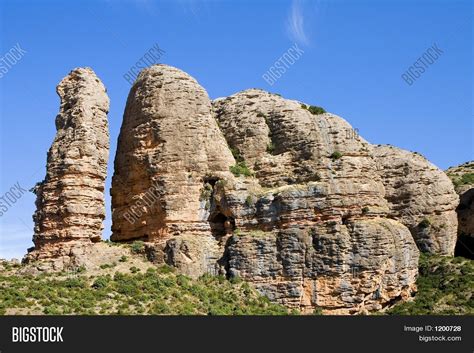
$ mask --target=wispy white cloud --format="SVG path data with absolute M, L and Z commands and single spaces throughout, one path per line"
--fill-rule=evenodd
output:
M 286 29 L 288 34 L 291 39 L 299 44 L 304 45 L 310 45 L 310 40 L 305 29 L 305 18 L 303 8 L 303 2 L 300 0 L 293 0 L 291 8 L 288 17 L 286 25 Z

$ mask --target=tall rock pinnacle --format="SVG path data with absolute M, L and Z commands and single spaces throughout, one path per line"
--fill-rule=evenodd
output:
M 92 243 L 100 240 L 103 227 L 102 223 L 105 217 L 104 188 L 109 150 L 109 136 L 107 116 L 109 105 L 109 100 L 104 86 L 91 68 L 75 68 L 57 85 L 57 92 L 61 100 L 59 113 L 56 118 L 56 136 L 47 156 L 47 170 L 45 180 L 37 184 L 35 191 L 37 195 L 36 205 L 37 209 L 33 217 L 35 223 L 34 236 L 34 250 L 27 255 L 25 261 L 67 255 L 68 251 L 79 242 Z

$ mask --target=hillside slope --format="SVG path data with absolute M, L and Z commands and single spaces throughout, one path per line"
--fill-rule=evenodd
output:
M 419 276 L 417 282 L 418 290 L 414 301 L 402 303 L 394 307 L 387 312 L 390 314 L 413 315 L 450 315 L 455 314 L 470 315 L 474 315 L 474 261 L 461 257 L 450 258 L 430 255 L 420 255 L 419 272 Z

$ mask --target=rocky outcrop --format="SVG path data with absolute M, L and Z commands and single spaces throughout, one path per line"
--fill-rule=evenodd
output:
M 348 123 L 333 114 L 313 115 L 298 102 L 287 100 L 260 90 L 250 90 L 213 102 L 212 107 L 205 91 L 188 74 L 164 65 L 157 65 L 142 72 L 129 95 L 118 146 L 112 190 L 113 220 L 113 241 L 146 240 L 146 254 L 150 260 L 175 266 L 183 273 L 193 276 L 209 273 L 244 278 L 274 301 L 309 312 L 318 307 L 329 313 L 353 313 L 379 310 L 399 300 L 410 297 L 414 290 L 417 271 L 418 251 L 409 230 L 400 223 L 385 218 L 390 209 L 384 197 L 385 190 L 381 178 L 377 176 L 370 144 L 358 137 Z
M 407 298 L 412 293 L 417 269 L 418 252 L 408 229 L 398 222 L 385 219 L 388 209 L 381 180 L 374 172 L 376 166 L 371 154 L 372 147 L 358 135 L 345 120 L 332 114 L 312 114 L 300 102 L 288 100 L 260 90 L 248 90 L 213 103 L 216 117 L 232 151 L 254 172 L 256 178 L 239 178 L 233 186 L 225 183 L 214 202 L 234 218 L 237 229 L 228 241 L 226 257 L 228 275 L 241 277 L 253 283 L 260 291 L 274 300 L 307 312 L 318 307 L 329 313 L 353 313 L 379 310 L 399 299 Z
M 211 110 L 211 103 L 205 90 L 189 75 L 177 69 L 163 65 L 157 65 L 141 72 L 129 95 L 119 138 L 111 191 L 113 213 L 112 240 L 117 241 L 143 240 L 148 241 L 147 251 L 152 261 L 166 261 L 179 267 L 183 273 L 196 276 L 205 272 L 215 264 L 215 259 L 222 250 L 212 234 L 212 225 L 209 221 L 209 204 L 206 198 L 218 180 L 226 180 L 233 177 L 228 168 L 235 163 Z
M 307 228 L 292 227 L 271 232 L 261 233 L 257 231 L 243 232 L 231 238 L 228 247 L 229 273 L 230 277 L 240 277 L 254 284 L 257 289 L 272 300 L 308 313 L 319 307 L 327 314 L 353 314 L 381 310 L 397 301 L 409 299 L 415 288 L 414 283 L 417 272 L 418 252 L 409 233 L 405 227 L 396 221 L 386 219 L 360 220 L 345 225 L 336 223 L 316 224 Z
M 452 254 L 456 235 L 456 195 L 448 178 L 422 157 L 391 147 L 374 147 L 366 141 L 342 118 L 322 110 L 257 89 L 251 89 L 211 102 L 205 90 L 188 74 L 167 65 L 156 65 L 142 71 L 130 91 L 119 136 L 112 187 L 112 242 L 144 241 L 143 252 L 151 262 L 174 266 L 181 272 L 194 278 L 207 273 L 246 280 L 271 300 L 307 313 L 316 310 L 332 314 L 353 314 L 384 310 L 398 301 L 409 299 L 416 290 L 419 249 L 433 253 Z M 58 134 L 49 154 L 46 180 L 37 187 L 35 249 L 26 259 L 53 259 L 55 269 L 69 264 L 90 267 L 121 254 L 105 244 L 90 245 L 99 240 L 103 216 L 103 185 L 107 155 L 107 98 L 103 86 L 90 70 L 76 69 L 57 88 L 63 102 L 57 120 Z
M 470 258 L 474 258 L 474 161 L 470 161 L 458 166 L 449 168 L 446 173 L 451 179 L 460 198 L 459 204 L 456 210 L 458 218 L 458 241 L 456 247 L 456 254 Z
M 378 164 L 378 170 L 382 178 L 386 191 L 385 197 L 389 203 L 390 211 L 389 215 L 409 228 L 420 250 L 427 252 L 444 255 L 453 255 L 457 236 L 457 219 L 455 210 L 458 204 L 458 198 L 449 179 L 443 172 L 420 155 L 391 146 L 379 146 L 375 147 L 373 152 Z
M 36 211 L 33 217 L 35 223 L 34 248 L 25 258 L 25 262 L 51 258 L 59 263 L 67 261 L 61 258 L 100 240 L 103 227 L 102 223 L 105 216 L 104 189 L 109 149 L 109 137 L 107 117 L 109 102 L 105 87 L 90 68 L 76 68 L 57 85 L 57 92 L 61 100 L 60 111 L 56 118 L 56 136 L 47 156 L 46 178 L 35 187 L 36 199 Z

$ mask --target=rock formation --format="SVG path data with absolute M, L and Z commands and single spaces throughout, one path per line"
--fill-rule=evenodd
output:
M 457 219 L 455 210 L 459 202 L 450 180 L 443 172 L 420 155 L 391 146 L 376 146 L 373 152 L 378 164 L 378 169 L 383 181 L 386 191 L 385 197 L 388 201 L 390 209 L 389 216 L 399 221 L 409 228 L 420 250 L 427 252 L 444 255 L 453 255 L 457 236 Z
M 164 65 L 157 65 L 143 71 L 132 88 L 128 99 L 118 145 L 112 189 L 113 225 L 113 241 L 146 240 L 148 257 L 158 263 L 165 262 L 192 276 L 208 273 L 244 278 L 272 300 L 308 312 L 319 306 L 329 313 L 352 313 L 379 310 L 400 299 L 408 298 L 414 290 L 417 271 L 418 251 L 409 230 L 399 222 L 386 218 L 389 209 L 382 180 L 374 172 L 377 166 L 371 154 L 372 146 L 357 136 L 347 122 L 332 114 L 314 115 L 300 103 L 258 90 L 248 90 L 211 103 L 204 89 L 186 73 Z
M 455 212 L 457 197 L 449 180 L 443 173 L 420 156 L 391 147 L 371 146 L 343 119 L 324 110 L 257 89 L 251 89 L 211 102 L 205 90 L 188 74 L 167 65 L 155 65 L 142 71 L 130 91 L 119 136 L 112 187 L 112 242 L 144 241 L 146 258 L 157 264 L 167 264 L 194 278 L 207 273 L 244 279 L 273 301 L 307 313 L 317 309 L 330 314 L 355 314 L 382 310 L 413 295 L 418 268 L 419 249 L 433 253 L 453 254 L 457 223 Z M 103 192 L 108 146 L 107 119 L 108 100 L 103 86 L 90 69 L 77 69 L 61 82 L 58 91 L 61 97 L 61 111 L 57 119 L 58 133 L 49 154 L 46 180 L 38 186 L 35 237 L 35 248 L 27 257 L 27 261 L 54 258 L 74 260 L 79 263 L 96 265 L 105 254 L 116 259 L 121 253 L 105 249 L 103 244 L 90 245 L 99 239 L 103 215 Z
M 456 247 L 456 254 L 473 259 L 474 257 L 474 161 L 470 161 L 456 167 L 449 168 L 446 172 L 453 182 L 457 193 L 460 197 L 460 201 L 456 210 L 458 218 L 458 241 Z
M 129 95 L 119 138 L 111 193 L 113 213 L 112 240 L 119 241 L 138 239 L 150 241 L 160 249 L 159 253 L 166 254 L 169 262 L 189 264 L 189 268 L 182 271 L 188 274 L 201 273 L 207 269 L 207 259 L 215 257 L 216 246 L 208 220 L 209 210 L 204 196 L 217 181 L 232 178 L 229 168 L 235 161 L 217 124 L 211 113 L 211 104 L 206 92 L 191 76 L 177 69 L 162 65 L 156 65 L 141 72 Z M 182 235 L 169 243 L 165 241 L 176 235 Z M 187 254 L 194 251 L 192 260 Z
M 83 251 L 83 247 L 100 240 L 103 227 L 102 223 L 105 216 L 104 189 L 109 149 L 109 137 L 107 117 L 109 102 L 105 87 L 90 68 L 76 68 L 57 85 L 57 92 L 60 98 L 60 111 L 56 118 L 56 136 L 47 156 L 46 178 L 35 187 L 37 209 L 33 217 L 35 224 L 34 242 L 35 246 L 25 259 L 25 263 L 43 259 L 51 259 L 58 263 L 65 261 L 70 254 Z
M 417 271 L 418 252 L 408 229 L 398 222 L 386 219 L 388 208 L 381 179 L 374 173 L 376 166 L 371 154 L 372 147 L 355 133 L 354 129 L 341 118 L 329 113 L 313 115 L 300 102 L 288 100 L 259 90 L 248 90 L 214 102 L 216 117 L 231 149 L 255 174 L 255 178 L 239 178 L 234 185 L 224 184 L 222 195 L 214 201 L 232 215 L 238 229 L 228 242 L 226 257 L 228 275 L 241 277 L 250 282 L 271 299 L 307 312 L 318 306 L 328 313 L 352 313 L 379 310 L 393 302 L 409 297 L 414 288 L 414 282 Z

